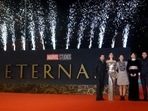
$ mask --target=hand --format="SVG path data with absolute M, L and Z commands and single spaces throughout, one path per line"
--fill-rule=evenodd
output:
M 136 74 L 130 74 L 131 77 L 136 77 Z
M 131 77 L 133 77 L 133 74 L 130 74 Z
M 96 79 L 96 76 L 93 77 Z

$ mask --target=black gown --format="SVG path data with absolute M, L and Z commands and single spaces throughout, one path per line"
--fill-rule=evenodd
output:
M 139 89 L 138 78 L 138 74 L 140 71 L 140 61 L 136 59 L 137 60 L 128 60 L 127 69 L 129 77 L 129 92 L 128 99 L 131 100 L 135 101 L 139 100 Z

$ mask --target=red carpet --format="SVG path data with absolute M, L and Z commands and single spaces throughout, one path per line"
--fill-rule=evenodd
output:
M 35 94 L 17 93 L 0 93 L 0 111 L 147 111 L 148 109 L 148 102 L 140 101 L 128 101 L 126 97 L 126 101 L 119 101 L 119 97 L 117 96 L 115 96 L 115 100 L 113 101 L 108 101 L 106 95 L 105 98 L 107 100 L 103 101 L 96 101 L 95 99 L 95 95 L 76 95 L 52 94 Z

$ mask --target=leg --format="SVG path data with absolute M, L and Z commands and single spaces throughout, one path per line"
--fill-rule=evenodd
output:
M 123 85 L 123 96 L 125 96 L 126 92 L 126 85 Z
M 141 79 L 142 86 L 144 98 L 144 100 L 147 100 L 147 91 L 146 84 L 146 80 L 145 76 L 142 76 Z
M 96 100 L 99 100 L 100 96 L 100 83 L 98 81 L 96 91 Z
M 148 76 L 146 76 L 146 95 L 148 101 Z
M 113 87 L 113 97 L 116 91 L 116 78 L 112 77 Z
M 123 93 L 124 89 L 124 87 L 125 86 L 121 85 L 119 87 L 120 96 L 120 100 L 124 100 L 124 91 Z
M 103 98 L 102 92 L 103 92 L 104 85 L 103 80 L 102 81 L 100 77 L 98 80 L 97 87 L 97 92 L 96 90 L 97 94 L 96 100 L 102 100 Z
M 111 77 L 109 73 L 108 82 L 108 98 L 111 102 L 113 99 L 113 82 Z
M 123 85 L 123 100 L 125 100 L 126 89 L 126 85 Z
M 120 85 L 119 88 L 119 93 L 121 97 L 123 93 L 122 92 L 122 85 Z
M 104 100 L 103 97 L 104 83 L 104 81 L 101 81 L 100 86 L 100 99 L 103 100 Z

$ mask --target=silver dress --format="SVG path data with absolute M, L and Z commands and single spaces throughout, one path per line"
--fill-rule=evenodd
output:
M 114 98 L 115 82 L 116 80 L 116 70 L 117 68 L 116 61 L 107 61 L 106 64 L 107 62 L 108 76 L 108 100 L 112 101 Z
M 126 69 L 127 65 L 127 61 L 123 61 L 125 62 L 117 62 L 118 75 L 117 80 L 117 85 L 129 85 L 129 83 L 127 71 Z

